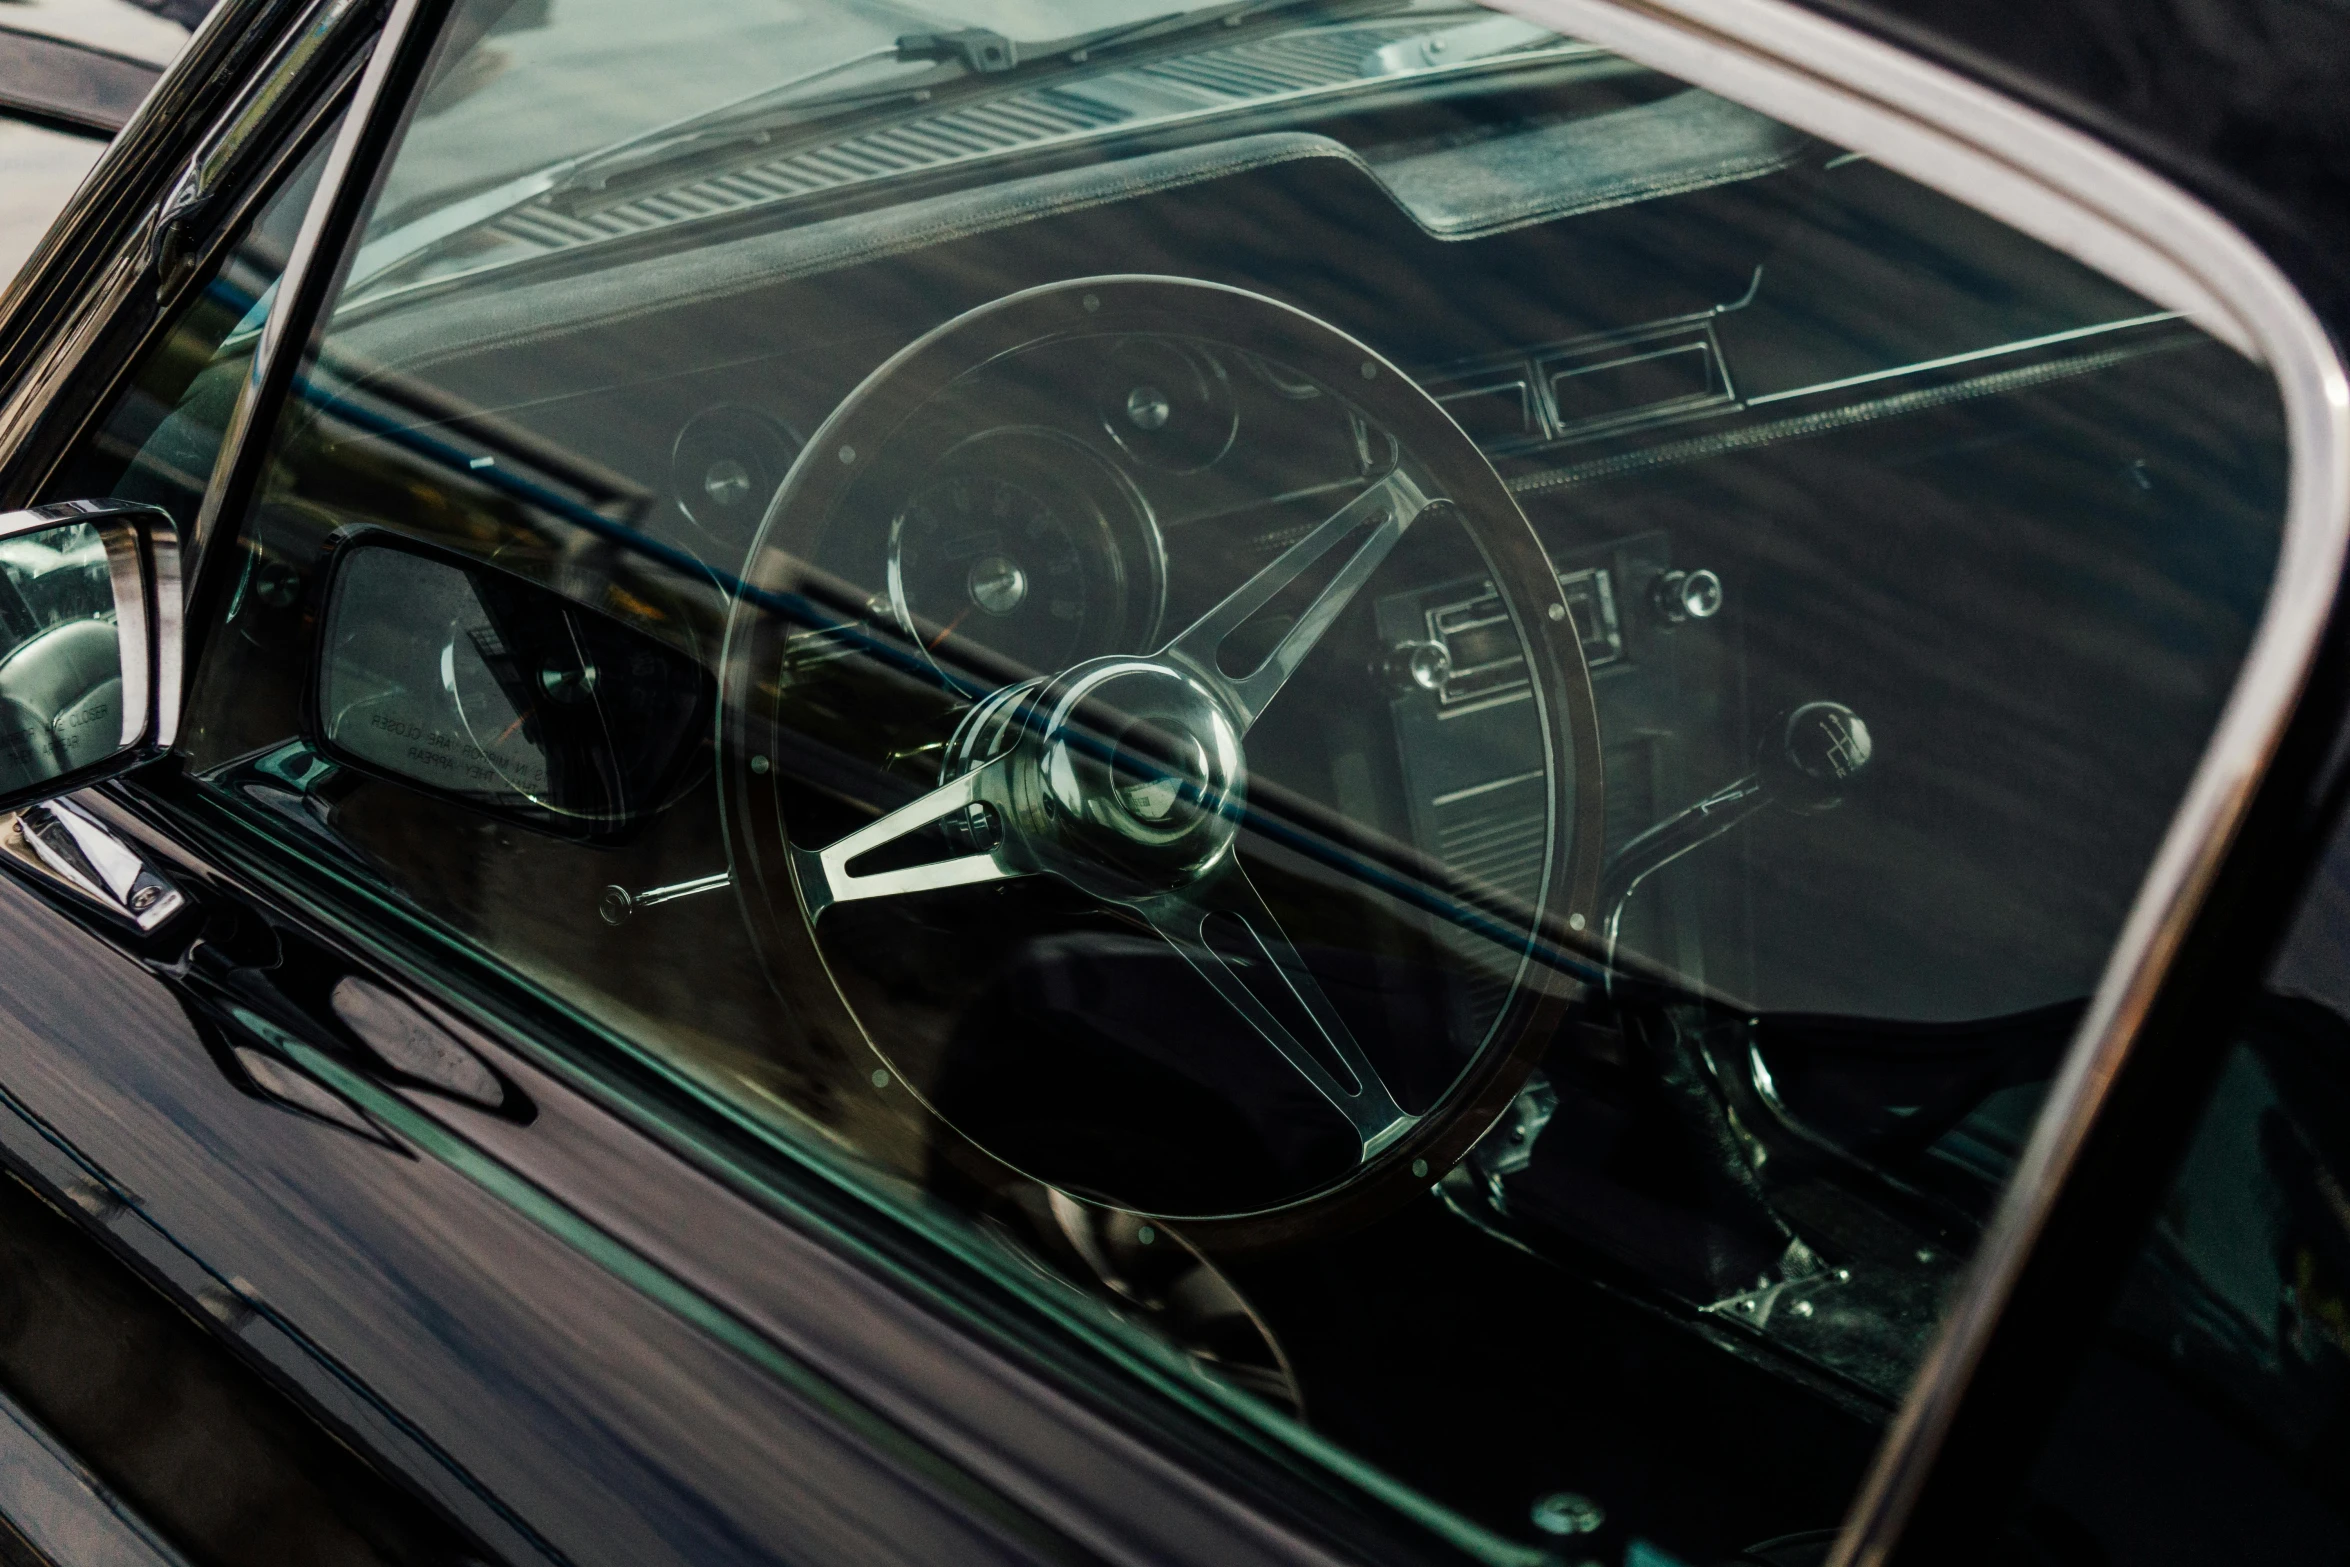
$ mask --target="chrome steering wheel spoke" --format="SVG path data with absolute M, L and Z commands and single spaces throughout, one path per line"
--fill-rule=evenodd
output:
M 884 897 L 1004 880 L 1032 874 L 1031 868 L 1016 862 L 1001 834 L 998 806 L 1010 759 L 1000 757 L 966 773 L 818 850 L 791 849 L 793 866 L 811 920 L 835 903 Z M 943 823 L 979 846 L 971 852 L 883 870 L 858 873 L 853 864 L 922 830 Z
M 1166 645 L 1156 657 L 1181 661 L 1211 682 L 1231 707 L 1243 733 L 1255 722 L 1431 500 L 1407 475 L 1396 469 L 1377 481 L 1272 561 Z M 1344 544 L 1353 551 L 1255 668 L 1238 676 L 1226 672 L 1219 658 L 1228 639 L 1326 556 Z
M 1252 1029 L 1354 1127 L 1366 1163 L 1415 1126 L 1420 1118 L 1404 1112 L 1305 962 L 1236 861 L 1211 878 L 1180 890 L 1130 904 Z M 1312 1037 L 1302 1037 L 1297 1023 L 1306 1024 Z

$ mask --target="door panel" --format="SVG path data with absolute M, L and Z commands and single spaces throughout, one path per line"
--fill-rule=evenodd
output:
M 334 1348 L 344 1370 L 441 1448 L 451 1469 L 434 1488 L 519 1558 L 523 1535 L 465 1481 L 505 1503 L 551 1561 L 666 1562 L 1028 1560 L 1038 1551 L 949 1503 L 907 1469 L 907 1454 L 875 1451 L 873 1422 L 818 1409 L 775 1374 L 782 1356 L 731 1318 L 720 1325 L 732 1345 L 680 1319 L 691 1295 L 551 1200 L 512 1186 L 502 1197 L 451 1162 L 466 1135 L 511 1124 L 456 1107 L 392 1128 L 383 1142 L 239 1089 L 215 1061 L 222 1044 L 283 1059 L 307 1046 L 325 1063 L 341 1043 L 322 1027 L 307 1038 L 230 999 L 273 989 L 267 971 L 197 951 L 132 958 L 16 882 L 0 882 L 0 941 L 16 958 L 0 976 L 0 1072 L 17 1103 L 1 1139 L 15 1152 L 46 1133 L 78 1148 L 154 1229 L 231 1279 L 258 1311 Z M 632 1187 L 655 1149 L 640 1141 L 609 1169 L 614 1186 Z M 576 1112 L 519 1134 L 541 1148 L 578 1136 Z M 535 1223 L 509 1197 L 538 1205 Z

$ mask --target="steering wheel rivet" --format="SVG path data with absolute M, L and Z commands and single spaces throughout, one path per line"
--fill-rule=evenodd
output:
M 1428 1161 L 1424 1158 L 1413 1160 L 1410 1168 L 1412 1175 L 1416 1178 L 1424 1178 L 1428 1175 L 1430 1167 Z
M 763 754 L 753 756 L 750 760 L 749 765 L 751 772 L 758 775 L 763 775 L 769 772 L 771 765 L 770 759 Z
M 1547 618 L 1554 623 L 1564 621 L 1567 617 L 1567 607 L 1562 603 L 1552 603 L 1547 610 Z
M 1156 1239 L 1156 1232 L 1154 1226 L 1144 1225 L 1138 1229 L 1136 1238 L 1138 1243 L 1146 1246 L 1154 1243 Z
M 1586 918 L 1581 912 L 1570 914 L 1568 921 L 1569 929 L 1577 931 L 1585 930 L 1587 923 Z
M 1359 370 L 1362 379 L 1369 381 L 1376 378 L 1378 371 L 1377 365 L 1369 360 L 1361 363 Z
M 1100 307 L 1100 300 L 1097 294 L 1087 293 L 1082 298 L 1082 307 L 1086 312 L 1091 313 L 1097 312 Z
M 852 464 L 856 459 L 856 451 L 853 445 L 844 445 L 839 448 L 838 453 L 839 460 L 844 464 Z
M 889 1086 L 891 1074 L 886 1070 L 877 1068 L 871 1074 L 870 1080 L 876 1089 L 884 1089 Z

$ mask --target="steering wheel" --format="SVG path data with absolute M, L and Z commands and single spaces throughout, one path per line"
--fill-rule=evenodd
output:
M 1600 754 L 1588 670 L 1557 576 L 1514 499 L 1473 442 L 1407 374 L 1336 327 L 1258 293 L 1173 277 L 1105 276 L 1039 286 L 969 310 L 890 357 L 839 405 L 792 467 L 762 521 L 726 636 L 723 788 L 735 883 L 779 997 L 811 1037 L 915 1096 L 951 1129 L 938 1155 L 1031 1178 L 1084 1201 L 1174 1221 L 1199 1245 L 1255 1245 L 1370 1212 L 1437 1179 L 1506 1109 L 1578 987 L 1536 961 L 1543 932 L 1585 931 L 1595 910 L 1600 859 Z M 1525 662 L 1503 721 L 1538 768 L 1538 893 L 1512 901 L 1446 869 L 1434 851 L 1289 781 L 1322 775 L 1285 724 L 1400 700 L 1373 621 L 1436 573 L 1481 595 L 1491 656 Z M 1265 509 L 1238 535 L 1199 497 L 1239 487 Z M 1313 431 L 1345 437 L 1346 472 L 1300 474 Z M 1253 441 L 1244 403 L 1281 430 Z

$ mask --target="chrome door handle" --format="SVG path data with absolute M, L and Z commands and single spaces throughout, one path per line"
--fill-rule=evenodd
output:
M 0 838 L 0 856 L 68 888 L 144 933 L 154 931 L 187 905 L 187 899 L 167 878 L 147 864 L 138 851 L 68 797 L 32 804 L 10 814 Z

